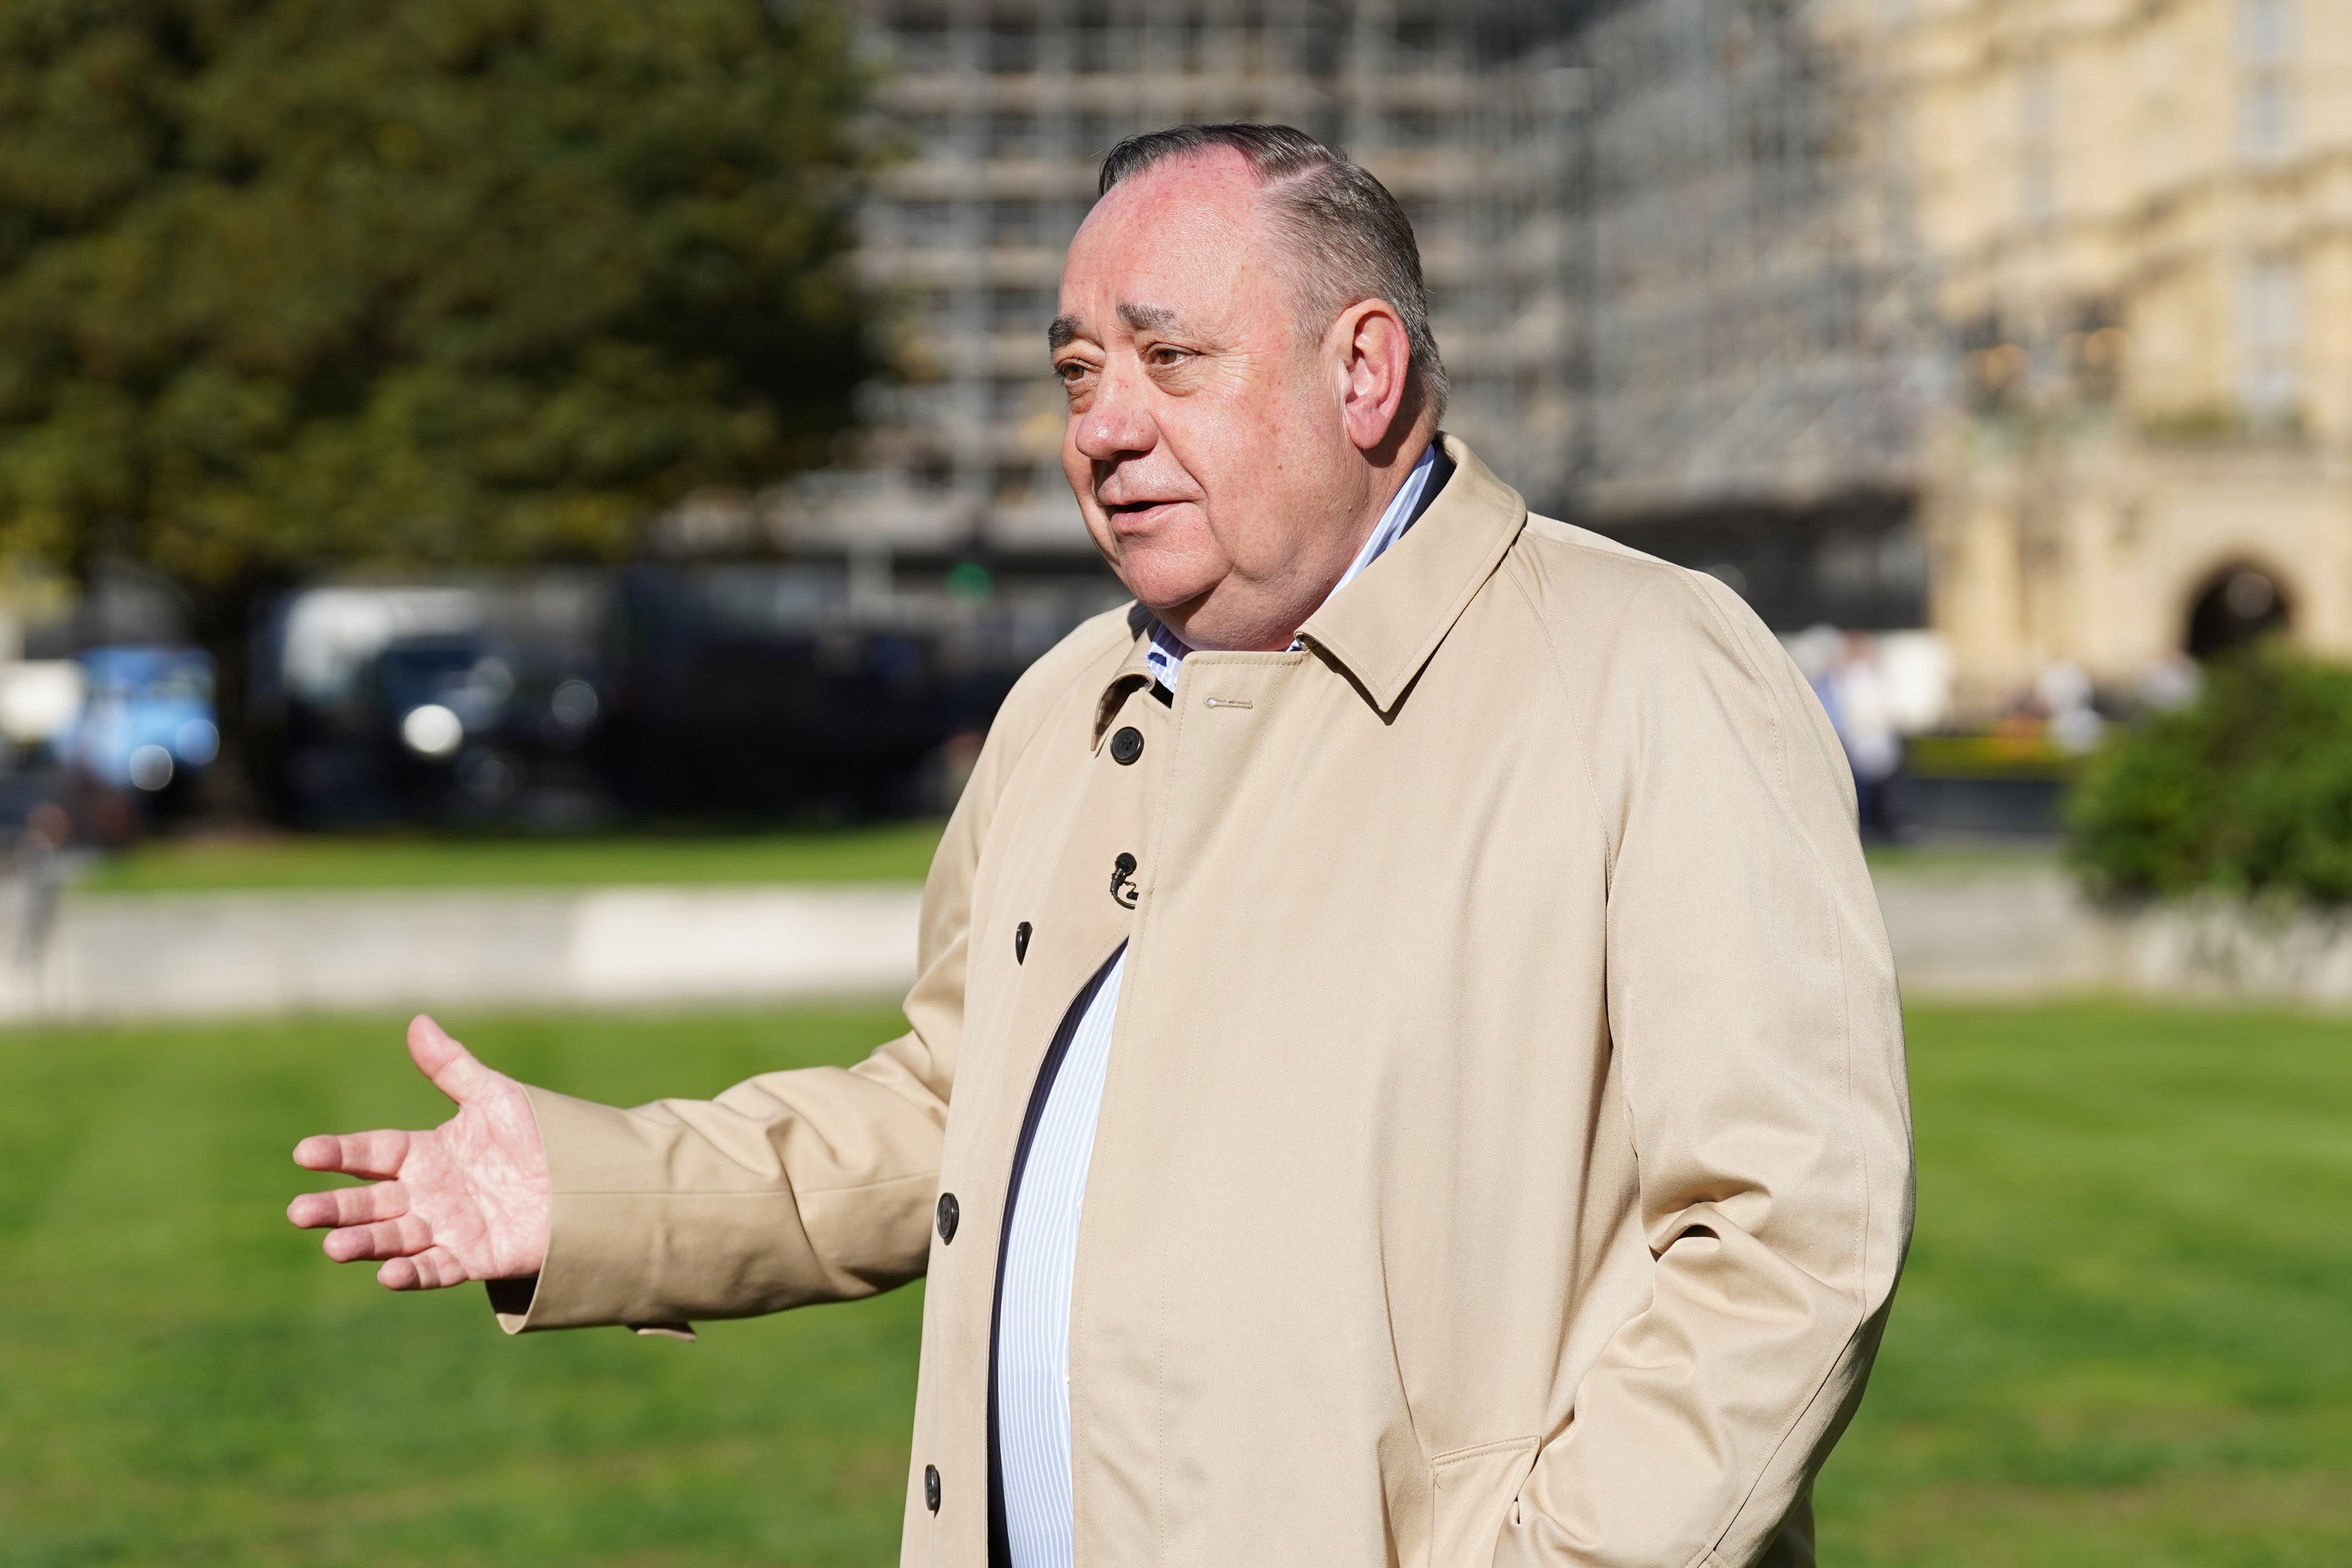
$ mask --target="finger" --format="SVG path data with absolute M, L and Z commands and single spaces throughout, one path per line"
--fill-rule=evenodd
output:
M 289 1206 L 289 1219 L 299 1228 L 347 1227 L 398 1218 L 407 1212 L 406 1191 L 398 1182 L 382 1182 L 368 1186 L 299 1195 Z
M 465 1282 L 468 1276 L 463 1267 L 447 1249 L 436 1247 L 413 1256 L 397 1258 L 386 1261 L 377 1271 L 378 1281 L 391 1290 L 401 1291 L 445 1288 Z
M 460 1105 L 484 1097 L 499 1083 L 500 1076 L 488 1069 L 428 1016 L 420 1015 L 411 1021 L 407 1038 L 411 1059 L 445 1095 Z
M 310 1136 L 300 1141 L 294 1151 L 294 1162 L 306 1169 L 335 1172 L 378 1180 L 396 1176 L 408 1151 L 411 1134 L 404 1131 L 381 1130 L 353 1134 Z
M 337 1262 L 409 1256 L 421 1252 L 433 1245 L 432 1228 L 421 1218 L 405 1214 L 400 1218 L 331 1230 L 324 1239 L 321 1245 L 327 1256 Z

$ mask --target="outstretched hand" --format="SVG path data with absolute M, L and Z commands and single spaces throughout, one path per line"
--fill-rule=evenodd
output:
M 331 1228 L 321 1244 L 328 1257 L 339 1262 L 383 1259 L 376 1278 L 392 1290 L 432 1289 L 474 1281 L 528 1277 L 539 1272 L 547 1251 L 550 1222 L 550 1183 L 545 1150 L 525 1091 L 515 1080 L 485 1066 L 428 1017 L 419 1016 L 408 1027 L 407 1046 L 415 1064 L 458 1108 L 453 1118 L 428 1132 L 383 1131 L 305 1137 L 294 1150 L 294 1161 L 304 1168 L 371 1178 L 371 1185 L 305 1194 L 289 1204 L 289 1218 L 298 1228 Z

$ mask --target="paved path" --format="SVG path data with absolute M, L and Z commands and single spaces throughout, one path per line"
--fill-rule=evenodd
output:
M 34 919 L 21 886 L 0 885 L 0 1020 L 212 1016 L 419 1007 L 558 1007 L 753 1002 L 899 994 L 911 980 L 919 898 L 914 887 L 710 886 L 580 889 L 65 894 L 45 920 Z M 2258 998 L 2352 1007 L 2352 923 L 2316 919 L 2266 923 L 2222 904 L 2117 916 L 2088 906 L 2056 869 L 2014 865 L 1883 875 L 1879 893 L 1907 996 L 2020 998 L 2084 993 Z
M 766 1000 L 902 992 L 911 980 L 920 893 L 912 887 L 699 887 L 510 891 L 239 892 L 64 896 L 45 934 L 26 931 L 22 894 L 10 897 L 1 937 L 0 1019 L 188 1016 L 459 1005 L 546 1006 Z

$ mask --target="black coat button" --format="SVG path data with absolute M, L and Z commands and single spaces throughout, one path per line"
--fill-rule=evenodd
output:
M 1028 922 L 1023 921 L 1017 925 L 1015 933 L 1015 947 L 1016 964 L 1024 962 L 1026 949 L 1029 945 L 1033 932 L 1032 925 Z
M 924 1472 L 923 1483 L 925 1502 L 929 1511 L 935 1514 L 939 1511 L 941 1500 L 941 1485 L 940 1474 L 935 1466 L 927 1464 Z
M 939 1235 L 942 1243 L 950 1243 L 956 1231 L 960 1217 L 960 1206 L 953 1193 L 942 1193 L 936 1205 L 936 1223 Z
M 1139 730 L 1132 727 L 1125 727 L 1117 731 L 1112 737 L 1109 749 L 1114 759 L 1120 765 L 1130 765 L 1137 761 L 1144 747 L 1144 738 Z

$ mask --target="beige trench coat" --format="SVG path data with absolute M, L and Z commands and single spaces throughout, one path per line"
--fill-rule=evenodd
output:
M 1912 1161 L 1896 988 L 1837 741 L 1798 672 L 1739 600 L 1707 579 L 1539 517 L 1457 443 L 1458 471 L 1413 530 L 1304 626 L 1304 652 L 1192 654 L 1171 709 L 1147 691 L 1148 616 L 1133 611 L 1092 620 L 1035 664 L 1005 704 L 929 876 L 910 1030 L 855 1067 L 772 1073 L 705 1102 L 618 1110 L 533 1091 L 554 1182 L 551 1248 L 535 1290 L 506 1291 L 509 1330 L 739 1316 L 929 1281 L 901 1563 L 983 1568 L 989 1335 L 1008 1168 L 1040 1061 L 1074 997 L 1123 940 L 1130 944 L 1080 1234 L 1069 1333 L 1076 1561 L 1082 1567 L 1265 1564 L 1669 1567 L 1811 1561 L 1808 1483 L 1859 1396 L 1908 1239 Z M 1145 745 L 1124 765 L 1107 742 L 1128 726 Z M 951 1241 L 935 1220 L 943 1192 L 957 1198 Z

